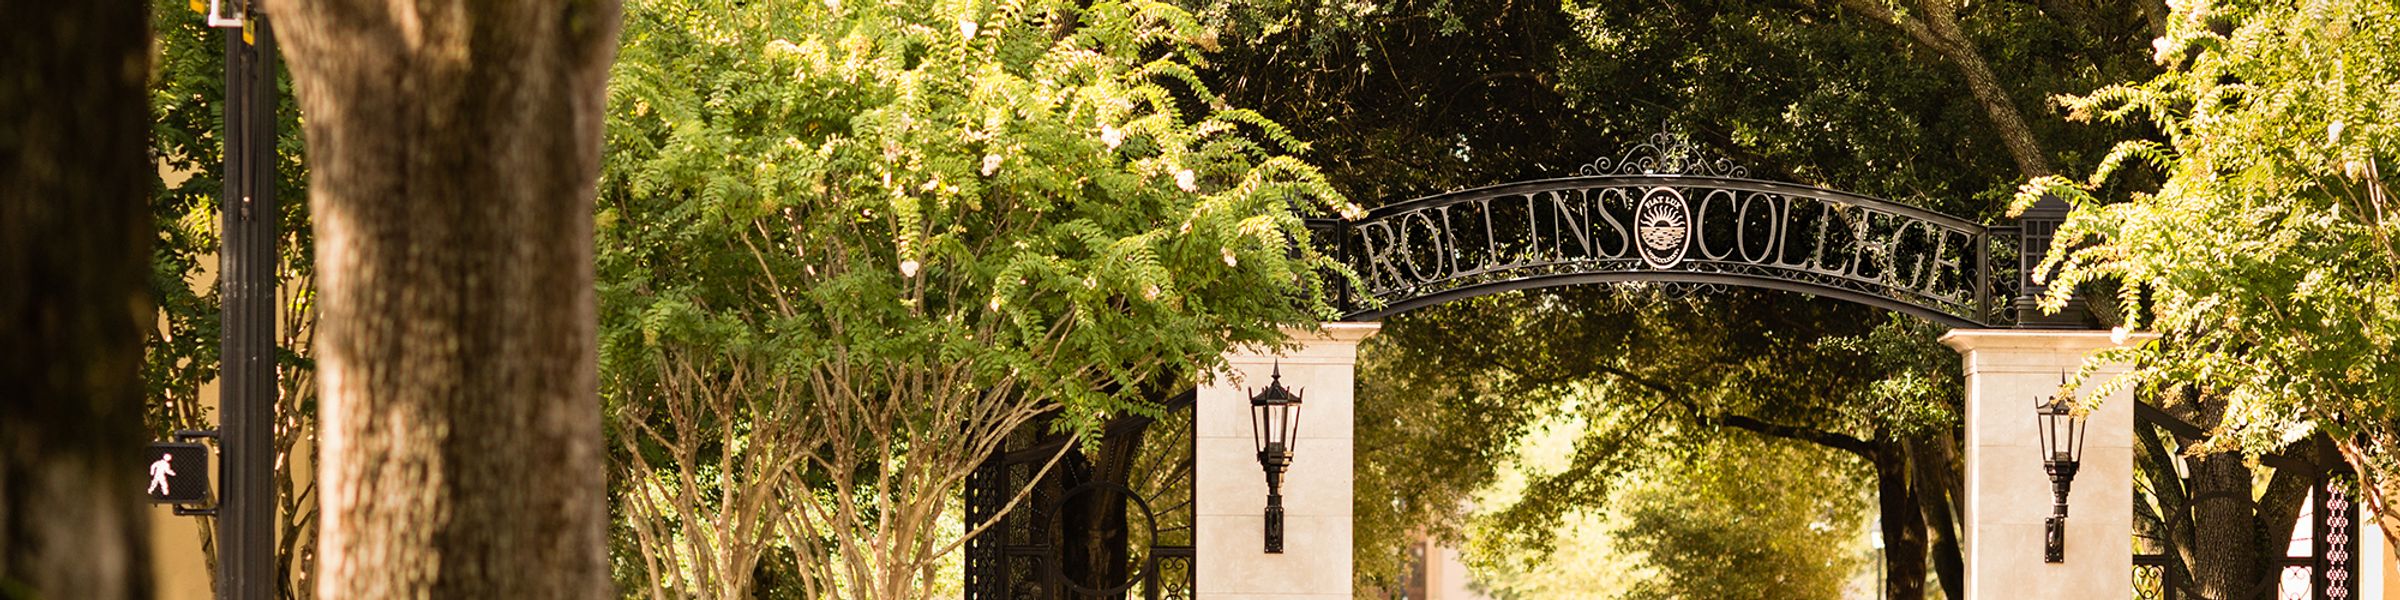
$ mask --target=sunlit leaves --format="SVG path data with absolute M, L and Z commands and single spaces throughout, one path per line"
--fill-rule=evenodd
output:
M 2029 183 L 2017 200 L 2021 207 L 2046 192 L 2078 205 L 2059 237 L 2074 249 L 2052 254 L 2049 266 L 2059 268 L 2045 306 L 2059 307 L 2068 292 L 2102 279 L 2124 282 L 2117 297 L 2090 300 L 2117 303 L 2130 325 L 2158 329 L 2170 337 L 2124 356 L 2141 361 L 2144 381 L 2196 385 L 2234 401 L 2232 423 L 2215 446 L 2270 451 L 2281 445 L 2286 430 L 2312 419 L 2322 425 L 2390 423 L 2394 393 L 2400 390 L 2400 358 L 2391 351 L 2400 334 L 2400 230 L 2381 165 L 2400 153 L 2400 104 L 2391 100 L 2400 88 L 2400 38 L 2388 33 L 2400 24 L 2400 12 L 2386 2 L 2187 2 L 2153 50 L 2170 71 L 2146 82 L 2120 85 L 2060 101 L 2077 115 L 2107 120 L 2145 119 L 2162 130 L 2165 142 L 2125 141 L 2084 181 L 2050 178 Z M 2137 164 L 2167 176 L 2156 191 L 2119 198 L 2096 195 L 2123 167 Z

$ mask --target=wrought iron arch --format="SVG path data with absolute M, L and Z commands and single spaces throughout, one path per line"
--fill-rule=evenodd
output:
M 2037 205 L 2017 227 L 1995 227 L 1918 207 L 1832 189 L 1749 178 L 1746 170 L 1724 159 L 1707 159 L 1679 139 L 1662 133 L 1618 159 L 1602 159 L 1567 177 L 1516 182 L 1433 195 L 1381 206 L 1354 220 L 1310 220 L 1313 237 L 1322 249 L 1356 273 L 1362 286 L 1334 285 L 1345 320 L 1374 320 L 1423 307 L 1501 292 L 1582 284 L 1638 282 L 1740 286 L 1798 292 L 1895 310 L 1950 327 L 1989 327 L 2012 321 L 2018 326 L 2083 327 L 2080 308 L 2059 316 L 2042 315 L 2031 306 L 2042 288 L 2026 276 L 2039 263 L 2065 207 L 2053 199 Z M 2005 267 L 1994 256 L 2017 258 Z M 1993 299 L 2013 297 L 2006 307 Z

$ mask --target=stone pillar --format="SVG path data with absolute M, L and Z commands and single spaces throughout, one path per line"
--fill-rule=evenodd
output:
M 1240 350 L 1227 355 L 1233 373 L 1201 386 L 1196 397 L 1195 486 L 1195 590 L 1199 597 L 1213 600 L 1254 598 L 1342 600 L 1352 599 L 1354 378 L 1358 343 L 1381 327 L 1374 323 L 1325 323 L 1322 332 L 1288 331 L 1303 347 L 1281 354 Z M 1248 390 L 1264 387 L 1279 362 L 1284 386 L 1303 396 L 1293 460 L 1284 481 L 1285 553 L 1264 554 L 1265 477 L 1257 458 L 1248 405 Z
M 2066 600 L 2130 598 L 2133 491 L 2133 398 L 2128 390 L 2110 395 L 2088 416 L 2081 468 L 2072 483 L 2063 564 L 2044 563 L 2045 521 L 2052 513 L 2053 489 L 2043 469 L 2035 406 L 2055 394 L 2062 373 L 2074 373 L 2089 353 L 2117 346 L 2107 331 L 2071 330 L 1959 330 L 1946 334 L 1941 341 L 1964 354 L 1966 379 L 1964 516 L 1966 597 L 1971 600 Z M 2109 365 L 2079 388 L 2087 394 L 2126 371 L 2122 365 Z M 2143 334 L 2126 342 L 2137 344 L 2154 336 Z

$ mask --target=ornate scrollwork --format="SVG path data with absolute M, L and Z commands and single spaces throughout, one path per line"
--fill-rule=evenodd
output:
M 1577 176 L 1642 175 L 1689 175 L 1740 178 L 1746 178 L 1750 175 L 1747 169 L 1725 157 L 1708 155 L 1687 137 L 1679 134 L 1663 130 L 1650 136 L 1650 142 L 1635 145 L 1617 158 L 1602 157 L 1577 169 Z
M 2321 597 L 2334 600 L 2343 600 L 2351 596 L 2351 577 L 2354 565 L 2352 558 L 2351 504 L 2347 486 L 2353 483 L 2345 478 L 2329 478 L 2325 482 L 2321 501 L 2324 523 L 2324 533 L 2319 536 L 2317 553 L 2322 557 L 2326 568 L 2319 588 Z

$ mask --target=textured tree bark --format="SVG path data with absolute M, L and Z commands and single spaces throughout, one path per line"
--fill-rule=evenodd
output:
M 2281 574 L 2280 561 L 2312 489 L 2323 482 L 2321 469 L 2302 465 L 2328 466 L 2334 458 L 2333 443 L 2320 433 L 2262 459 L 2278 465 L 2262 489 L 2243 454 L 2224 452 L 2188 459 L 2190 478 L 2172 476 L 2175 449 L 2199 441 L 2179 434 L 2171 443 L 2147 423 L 2136 429 L 2140 459 L 2154 475 L 2149 481 L 2158 508 L 2159 534 L 2176 560 L 2169 564 L 2168 580 L 2184 594 L 2204 599 L 2249 598 L 2271 593 Z M 2225 399 L 2201 394 L 2187 387 L 2164 398 L 2162 409 L 2192 432 L 2218 427 L 2228 407 Z M 2147 512 L 2149 506 L 2141 504 L 2136 511 Z
M 2251 491 L 2251 473 L 2237 453 L 2222 453 L 2190 460 L 2194 537 L 2192 569 L 2196 590 L 2201 598 L 2228 599 L 2250 587 L 2257 578 L 2253 568 L 2258 562 L 2258 526 Z
M 143 391 L 139 377 L 143 332 L 155 315 L 146 296 L 151 228 L 146 203 L 152 176 L 146 155 L 148 27 L 147 2 L 30 2 L 11 5 L 9 33 L 0 36 L 0 163 L 0 596 L 93 599 L 149 598 L 147 532 L 140 491 Z
M 2159 525 L 2158 535 L 2165 543 L 2164 550 L 2175 558 L 2169 562 L 2166 581 L 2181 588 L 2189 588 L 2178 584 L 2190 581 L 2194 557 L 2191 553 L 2193 525 L 2186 481 L 2180 477 L 2157 476 L 2151 479 L 2150 489 L 2157 501 Z M 2138 424 L 2136 431 L 2142 458 L 2152 473 L 2175 473 L 2173 453 L 2183 440 L 2177 440 L 2176 445 L 2169 445 L 2151 425 Z M 2137 512 L 2141 509 L 2137 500 Z
M 2300 522 L 2301 511 L 2307 507 L 2312 492 L 2326 481 L 2322 469 L 2277 468 L 2258 495 L 2252 528 L 2257 538 L 2256 545 L 2260 550 L 2255 554 L 2252 576 L 2260 580 L 2279 579 L 2281 570 L 2280 559 L 2287 551 L 2294 529 Z M 2320 431 L 2277 453 L 2287 459 L 2325 467 L 2339 465 L 2339 459 L 2330 448 L 2330 442 Z
M 612 0 L 486 3 L 461 0 L 277 0 L 268 6 L 286 49 L 305 123 L 320 290 L 319 356 L 322 512 L 320 596 L 331 598 L 592 598 L 608 596 L 604 455 L 597 395 L 592 220 L 607 69 L 613 57 L 621 6 Z
M 2184 485 L 2189 504 L 2188 563 L 2195 595 L 2206 600 L 2246 598 L 2271 591 L 2279 571 L 2274 560 L 2282 554 L 2301 505 L 2316 476 L 2279 471 L 2261 496 L 2245 456 L 2234 452 L 2222 452 L 2188 459 L 2189 479 Z M 2229 403 L 2221 398 L 2186 389 L 2174 411 L 2189 414 L 2191 423 L 2213 430 L 2223 422 Z M 2303 458 L 2309 448 L 2301 448 Z

